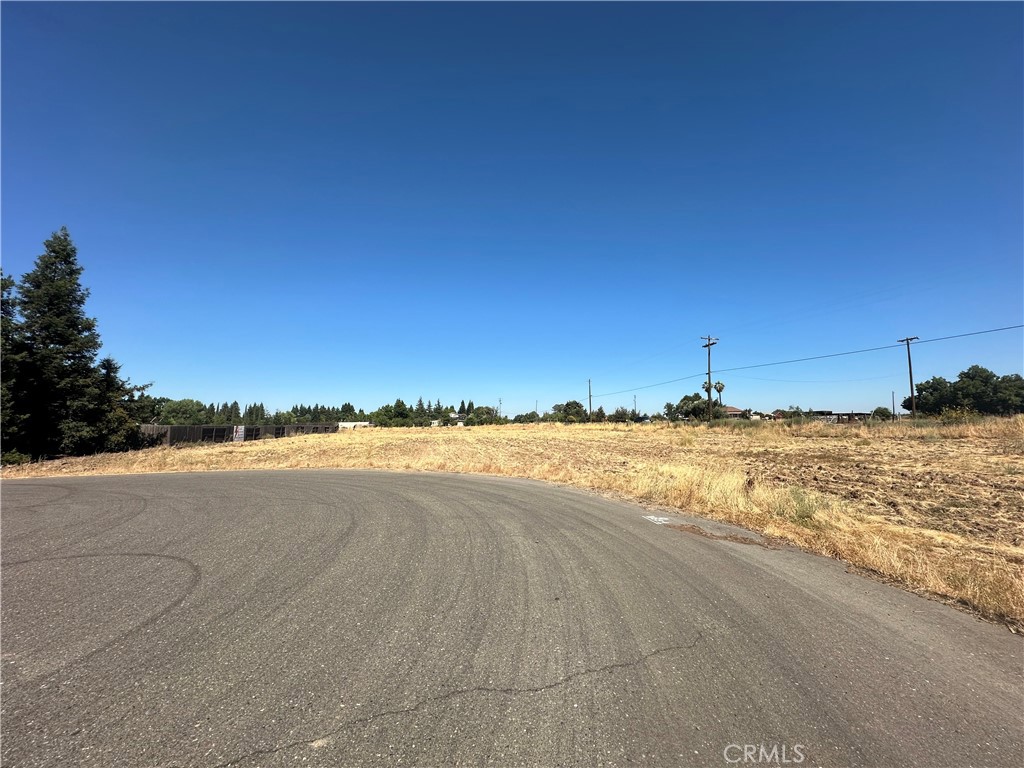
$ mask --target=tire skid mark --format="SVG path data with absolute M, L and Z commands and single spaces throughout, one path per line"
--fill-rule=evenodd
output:
M 51 677 L 68 669 L 82 664 L 143 629 L 152 625 L 177 608 L 197 589 L 202 577 L 202 573 L 198 565 L 192 561 L 180 556 L 146 552 L 110 552 L 104 553 L 81 554 L 58 556 L 45 556 L 4 563 L 4 569 L 25 565 L 49 562 L 96 558 L 149 558 L 170 561 L 185 565 L 190 570 L 190 579 L 181 595 L 163 608 L 143 621 L 80 657 L 71 660 L 57 668 L 30 678 L 26 678 L 26 682 L 32 682 L 45 677 Z
M 70 532 L 80 527 L 86 530 L 75 543 L 96 538 L 133 520 L 146 512 L 149 499 L 141 495 L 122 491 L 102 490 L 97 493 L 115 498 L 130 500 L 139 506 L 132 505 L 125 511 L 120 513 L 114 512 L 93 520 L 77 520 L 56 526 L 46 523 L 6 537 L 9 543 L 14 544 L 34 536 L 44 530 L 51 536 L 56 533 Z M 59 505 L 72 494 L 68 490 L 65 495 L 56 499 L 31 504 L 19 505 L 19 511 Z M 101 527 L 89 529 L 93 525 L 98 525 Z M 58 551 L 65 547 L 57 547 Z
M 31 487 L 33 490 L 38 489 L 49 489 L 59 491 L 62 495 L 49 499 L 37 502 L 26 504 L 20 504 L 22 508 L 29 509 L 59 502 L 71 496 L 73 492 L 72 490 L 58 485 L 40 483 L 36 484 L 34 482 L 31 486 L 23 485 L 8 486 L 8 489 L 5 494 L 17 493 L 19 490 Z
M 415 714 L 426 707 L 460 697 L 478 694 L 514 696 L 524 694 L 544 693 L 566 685 L 580 678 L 637 667 L 655 657 L 681 651 L 692 650 L 705 638 L 699 631 L 691 643 L 671 646 L 657 649 L 628 662 L 618 662 L 591 669 L 575 672 L 546 685 L 522 688 L 477 686 L 453 690 L 446 693 L 420 700 L 410 707 L 380 712 L 349 721 L 336 728 L 307 739 L 299 739 L 270 749 L 256 750 L 216 765 L 211 768 L 231 768 L 245 761 L 265 757 L 293 749 L 304 747 L 319 749 L 324 747 L 329 739 L 348 729 L 388 717 L 398 717 Z
M 329 555 L 328 562 L 315 568 L 308 569 L 300 576 L 279 590 L 278 599 L 264 607 L 264 612 L 269 614 L 290 601 L 321 576 L 344 556 L 349 540 L 357 529 L 357 520 L 350 516 L 346 526 L 331 539 L 320 539 L 318 549 L 311 553 L 307 553 L 306 558 L 315 562 L 314 555 Z M 240 598 L 236 590 L 234 601 L 230 607 L 208 617 L 205 623 L 211 625 L 222 622 L 247 609 L 247 603 Z M 261 594 L 265 591 L 266 585 L 278 583 L 278 576 L 276 572 L 263 577 L 250 588 L 254 592 Z

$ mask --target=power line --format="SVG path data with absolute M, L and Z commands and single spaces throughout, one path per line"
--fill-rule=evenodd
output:
M 815 356 L 790 360 L 724 369 L 720 369 L 719 373 L 729 372 L 796 363 L 843 356 L 859 354 L 902 346 L 899 344 L 891 344 L 878 347 L 852 351 Z
M 744 366 L 718 370 L 718 373 L 724 373 L 805 362 L 859 354 L 902 347 L 903 343 L 896 343 L 882 346 L 857 350 L 813 356 L 795 359 Z M 667 381 L 595 395 L 596 399 L 658 387 L 691 379 L 706 376 L 705 371 L 691 375 Z M 1024 324 L 1009 326 L 930 339 L 918 340 L 912 343 L 922 344 L 1024 328 Z
M 923 344 L 946 340 L 966 337 L 1008 330 L 1024 328 L 1024 324 L 1016 325 L 982 331 L 961 334 L 917 341 L 916 344 Z
M 628 393 L 667 385 L 695 378 L 701 378 L 707 375 L 703 372 L 671 380 L 613 392 L 594 395 L 595 398 L 600 398 L 607 397 L 619 394 Z
M 893 378 L 893 374 L 889 374 L 884 376 L 877 376 L 864 378 L 848 379 L 822 380 L 787 380 L 771 378 L 764 378 L 748 376 L 736 376 L 735 378 L 746 380 L 779 383 L 819 384 L 850 383 L 858 383 L 862 382 L 888 380 Z

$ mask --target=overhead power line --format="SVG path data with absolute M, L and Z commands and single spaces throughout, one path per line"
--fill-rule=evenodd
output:
M 893 378 L 893 374 L 888 374 L 883 376 L 876 376 L 863 378 L 845 379 L 826 379 L 804 380 L 794 380 L 771 378 L 765 378 L 749 376 L 736 376 L 735 378 L 746 380 L 779 383 L 820 384 L 853 383 L 859 383 L 873 381 L 889 380 Z
M 651 388 L 654 388 L 695 378 L 702 378 L 706 375 L 703 371 L 695 374 L 671 380 L 618 391 L 594 395 L 595 399 L 620 394 L 633 392 Z
M 915 344 L 920 344 L 929 343 L 984 334 L 1024 328 L 1024 323 L 1018 325 L 1008 326 L 1000 328 L 961 334 L 917 341 Z
M 723 369 L 719 369 L 718 373 L 722 373 L 788 364 L 852 355 L 882 350 L 902 346 L 899 344 L 892 344 L 883 346 L 858 350 L 814 356 L 796 359 L 767 363 Z
M 801 358 L 722 369 L 715 371 L 719 373 L 724 373 L 790 364 L 866 353 L 902 347 L 904 343 L 896 343 L 870 348 L 812 356 Z M 1024 324 L 1003 327 L 928 339 L 913 341 L 914 345 L 950 340 L 954 339 L 1024 328 Z M 705 372 L 698 373 L 667 381 L 596 395 L 592 397 L 600 398 L 668 385 L 691 379 L 706 376 Z

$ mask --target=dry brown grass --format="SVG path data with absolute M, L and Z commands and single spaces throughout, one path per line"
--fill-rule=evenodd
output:
M 869 569 L 906 586 L 959 600 L 988 616 L 1024 621 L 1024 416 L 975 424 L 919 427 L 906 424 L 876 426 L 739 424 L 718 427 L 657 425 L 543 425 L 439 429 L 374 429 L 237 444 L 197 445 L 63 460 L 3 469 L 6 477 L 293 468 L 360 468 L 477 473 L 539 479 L 626 496 L 644 502 L 738 524 Z

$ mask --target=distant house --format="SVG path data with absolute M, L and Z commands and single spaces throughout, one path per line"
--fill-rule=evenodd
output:
M 742 418 L 744 411 L 740 409 L 733 406 L 725 406 L 723 410 L 724 410 L 726 418 L 735 419 Z

